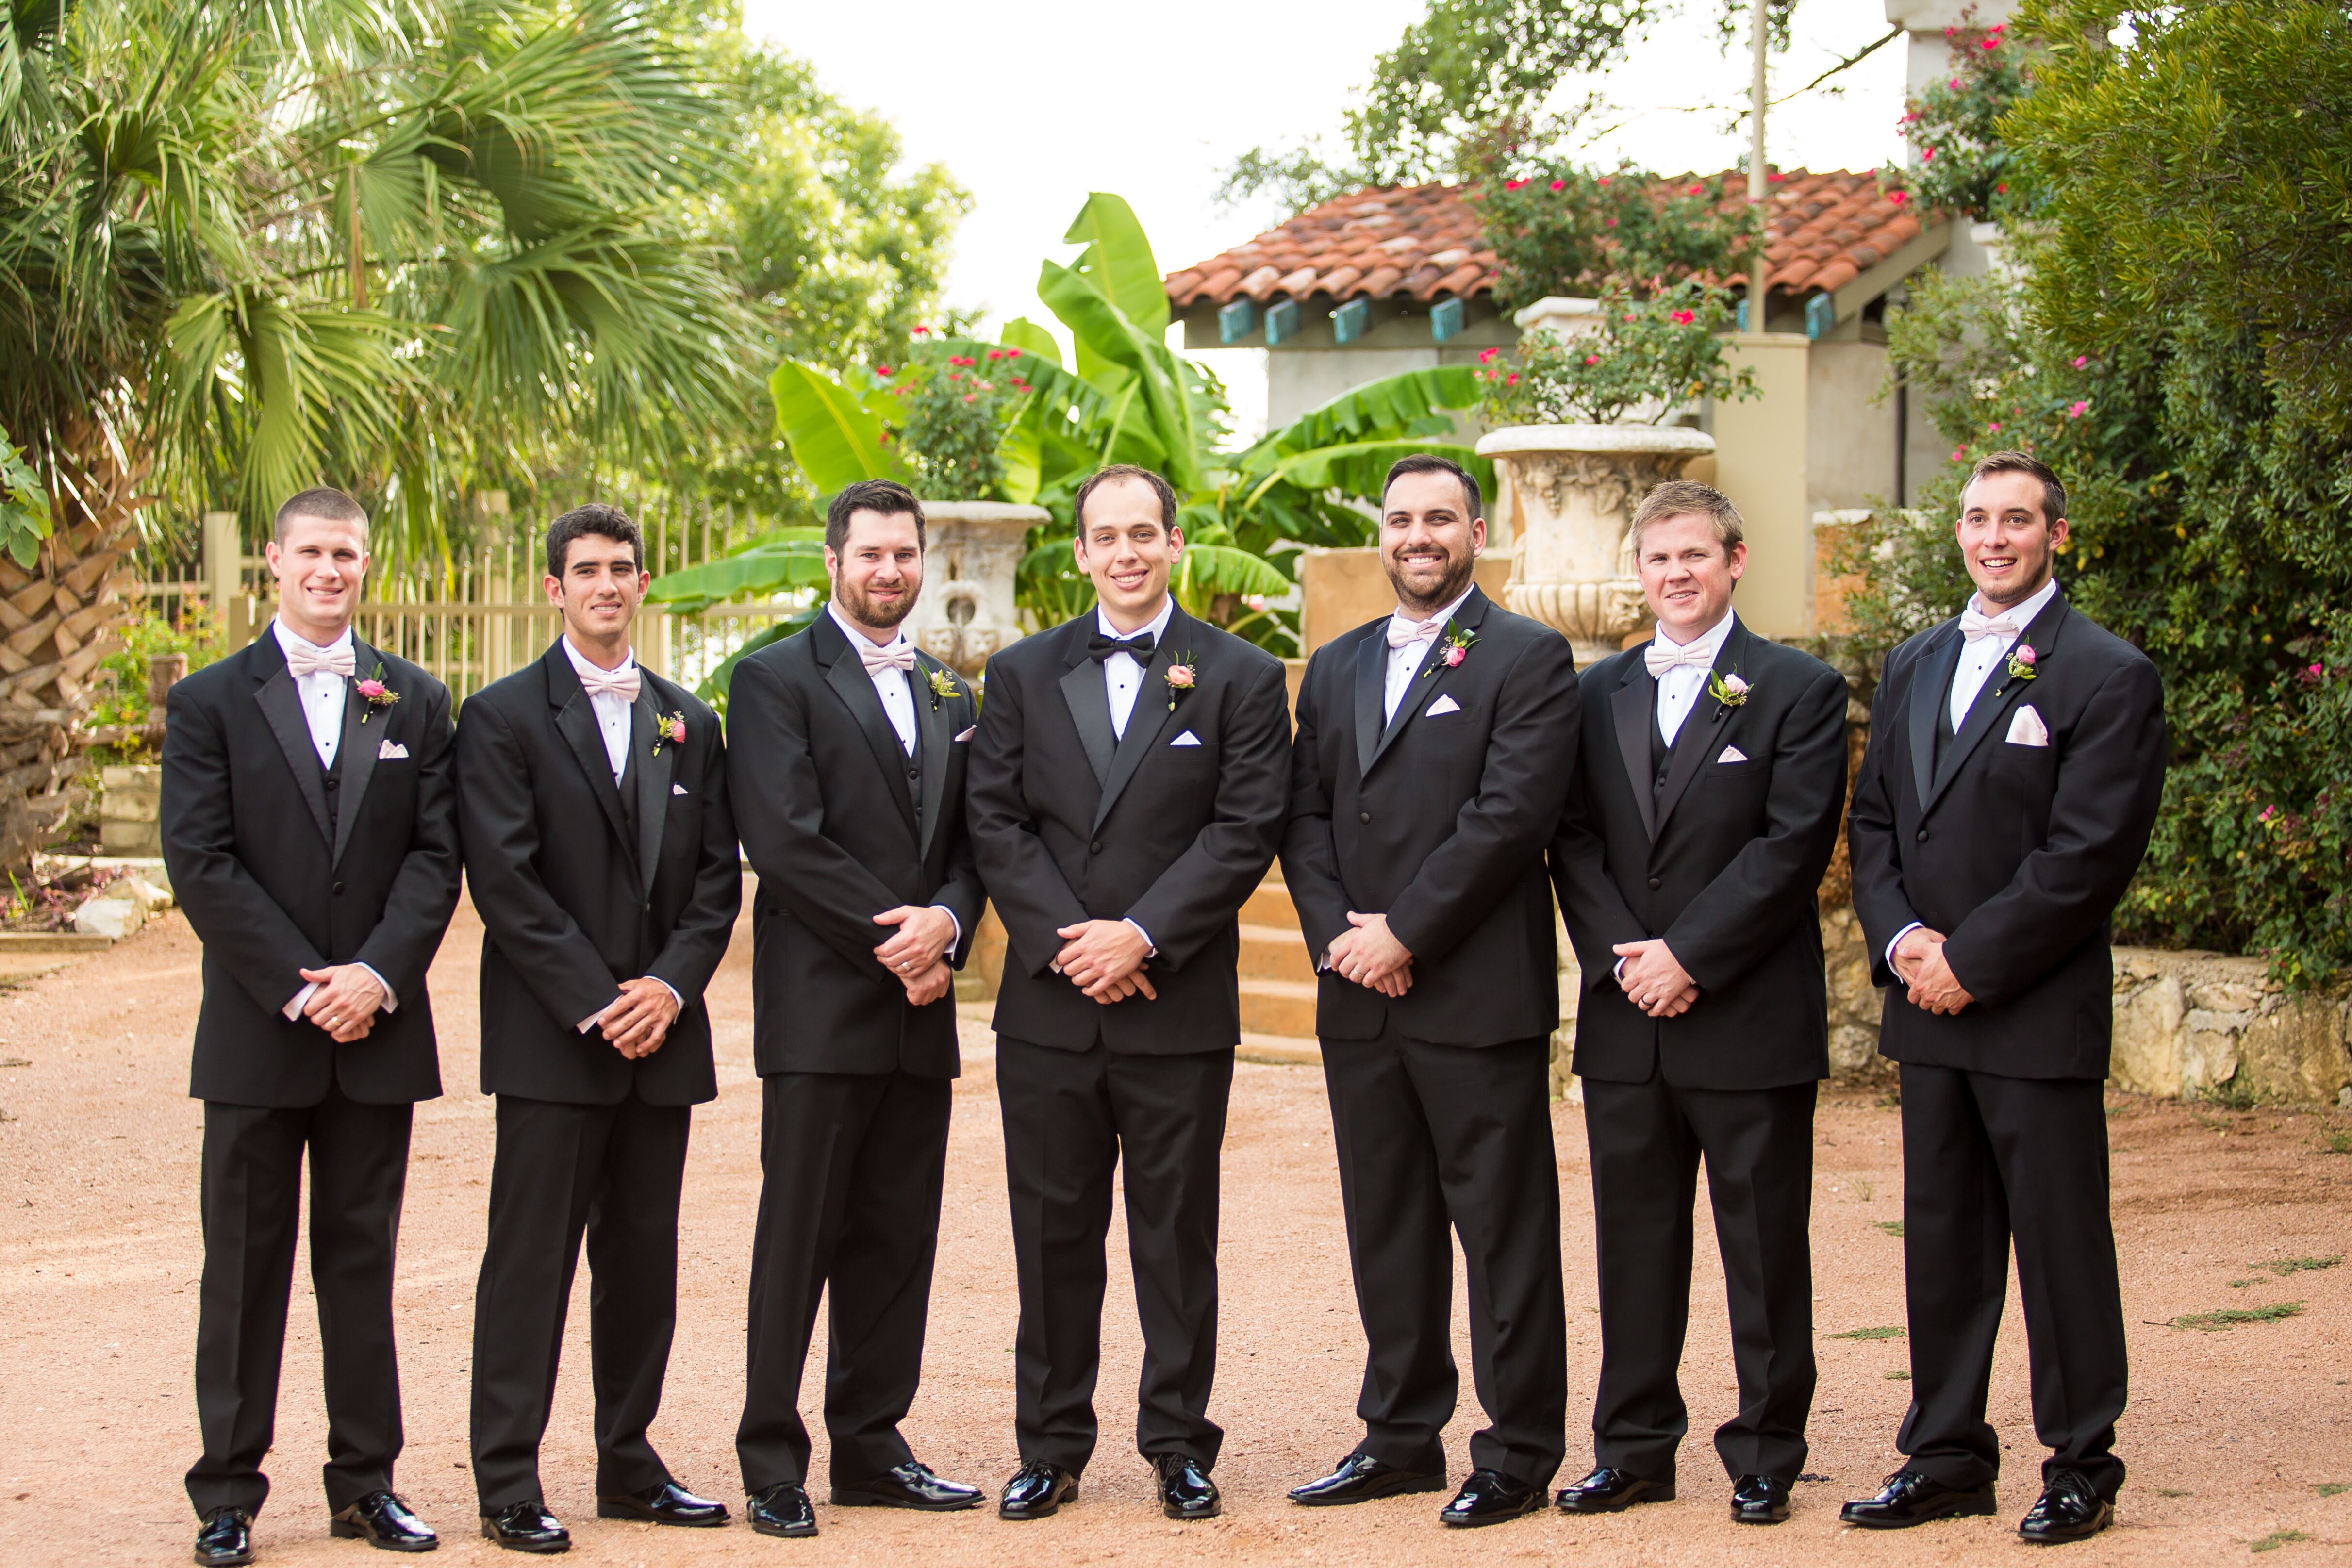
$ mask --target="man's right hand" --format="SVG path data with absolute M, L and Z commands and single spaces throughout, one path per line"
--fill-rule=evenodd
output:
M 920 974 L 904 977 L 903 982 L 908 1001 L 914 1006 L 924 1006 L 939 999 L 951 991 L 953 983 L 953 968 L 943 959 L 939 959 Z
M 1932 947 L 1948 940 L 1944 934 L 1920 925 L 1906 933 L 1896 943 L 1890 963 L 1896 977 L 1906 988 L 1913 984 L 1920 964 L 1924 962 Z

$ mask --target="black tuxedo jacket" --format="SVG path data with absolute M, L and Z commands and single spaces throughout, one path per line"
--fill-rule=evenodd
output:
M 1657 684 L 1645 668 L 1643 645 L 1598 663 L 1581 674 L 1580 789 L 1572 793 L 1551 851 L 1553 883 L 1583 973 L 1573 1071 L 1605 1082 L 1644 1082 L 1658 1070 L 1675 1086 L 1723 1090 L 1781 1087 L 1827 1076 L 1825 986 L 1816 893 L 1834 847 L 1844 803 L 1846 689 L 1843 675 L 1812 656 L 1756 636 L 1736 619 L 1714 665 L 1715 675 L 1737 674 L 1748 683 L 1745 702 L 1727 706 L 1702 691 L 1668 751 L 1663 787 L 1652 761 Z M 1626 998 L 1614 978 L 1614 946 L 1660 936 L 1701 988 L 1698 1001 L 1680 1017 L 1655 1020 Z
M 689 691 L 642 668 L 627 769 L 616 789 L 594 710 L 559 639 L 540 661 L 485 688 L 464 704 L 457 732 L 457 789 L 468 890 L 485 926 L 480 980 L 483 1092 L 579 1104 L 616 1104 L 633 1090 L 646 1103 L 682 1106 L 716 1096 L 709 1021 L 701 996 L 724 953 L 740 902 L 740 877 L 719 721 Z M 651 975 L 667 982 L 684 1004 L 657 1051 L 633 1063 L 580 1021 L 619 998 L 618 980 Z M 685 744 L 659 741 L 658 723 L 672 714 L 685 717 Z
M 1391 932 L 1413 954 L 1412 989 L 1393 1001 L 1327 970 L 1320 975 L 1317 1030 L 1325 1039 L 1374 1039 L 1391 1015 L 1403 1035 L 1440 1045 L 1488 1046 L 1547 1035 L 1558 1026 L 1557 944 L 1543 860 L 1574 778 L 1580 716 L 1573 657 L 1567 642 L 1549 627 L 1502 610 L 1475 588 L 1425 655 L 1391 718 L 1382 723 L 1388 616 L 1368 623 L 1320 648 L 1310 660 L 1298 698 L 1289 812 L 1281 854 L 1285 878 L 1315 961 L 1349 927 L 1348 913 L 1386 913 Z M 1459 633 L 1474 639 L 1457 665 L 1444 664 L 1448 638 Z
M 963 826 L 965 774 L 976 710 L 970 685 L 920 651 L 914 691 L 919 744 L 909 759 L 857 653 L 830 613 L 821 612 L 810 627 L 740 662 L 729 693 L 730 771 L 743 845 L 758 878 L 754 915 L 755 1061 L 758 1071 L 957 1077 L 961 1065 L 952 994 L 919 1009 L 907 1002 L 902 981 L 873 956 L 894 932 L 872 917 L 901 904 L 947 906 L 963 934 L 950 960 L 962 967 L 985 904 Z M 955 695 L 940 695 L 933 681 L 953 681 Z
M 358 678 L 380 676 L 399 700 L 383 709 L 349 692 L 331 794 L 275 632 L 267 629 L 250 645 L 180 681 L 168 696 L 161 812 L 164 855 L 177 900 L 204 945 L 204 997 L 194 1040 L 190 1093 L 198 1098 L 264 1108 L 319 1104 L 333 1083 L 356 1103 L 399 1104 L 439 1094 L 436 1040 L 425 977 L 456 905 L 460 879 L 447 689 L 421 668 L 353 641 Z M 299 970 L 353 962 L 368 964 L 392 989 L 396 1004 L 362 1040 L 340 1045 L 306 1018 L 288 1022 L 280 1011 L 304 986 Z
M 2070 608 L 2062 593 L 2053 598 L 2018 642 L 2037 653 L 2031 680 L 1994 667 L 1954 737 L 1947 706 L 1963 640 L 1956 618 L 1906 642 L 1889 654 L 1874 703 L 1872 737 L 1855 784 L 1849 830 L 1855 905 L 1870 946 L 1875 983 L 1887 988 L 1880 1049 L 1889 1059 L 2029 1078 L 2105 1078 L 2113 1028 L 2109 916 L 2143 857 L 2160 800 L 2167 750 L 2159 675 L 2146 655 Z M 1946 960 L 1975 1000 L 1957 1015 L 1937 1016 L 1913 1007 L 1885 960 L 1886 945 L 1914 920 L 1947 934 Z M 2025 745 L 2010 738 L 2029 707 L 2047 732 L 2047 746 Z
M 1007 929 L 1010 949 L 993 1020 L 998 1032 L 1038 1045 L 1083 1051 L 1099 1039 L 1114 1052 L 1174 1054 L 1229 1048 L 1239 1042 L 1237 912 L 1272 863 L 1282 825 L 1286 706 L 1284 667 L 1265 651 L 1195 619 L 1178 605 L 1146 671 L 1123 738 L 1114 736 L 1103 665 L 1087 653 L 1096 611 L 1013 644 L 990 660 L 969 803 L 981 874 Z M 1049 967 L 1064 943 L 1055 931 L 1090 918 L 1134 919 L 1157 947 L 1147 970 L 1159 997 L 1100 1005 Z M 1177 693 L 1164 681 L 1169 665 L 1187 658 L 1196 673 L 1193 689 Z

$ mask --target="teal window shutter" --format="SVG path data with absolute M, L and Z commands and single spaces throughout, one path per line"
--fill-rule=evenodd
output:
M 1244 298 L 1233 300 L 1219 310 L 1218 319 L 1221 343 L 1230 345 L 1249 335 L 1256 327 L 1256 314 L 1254 301 Z
M 1300 312 L 1296 299 L 1285 299 L 1266 308 L 1265 321 L 1266 344 L 1270 347 L 1295 337 L 1299 329 Z
M 1809 340 L 1818 340 L 1827 335 L 1836 325 L 1835 303 L 1830 294 L 1823 292 L 1812 295 L 1808 300 L 1805 312 L 1806 333 Z
M 1338 343 L 1344 345 L 1362 337 L 1369 329 L 1369 301 L 1360 298 L 1348 301 L 1330 313 Z
M 1464 301 L 1459 298 L 1450 298 L 1434 304 L 1430 319 L 1433 338 L 1439 342 L 1444 342 L 1460 333 L 1464 329 L 1465 310 Z

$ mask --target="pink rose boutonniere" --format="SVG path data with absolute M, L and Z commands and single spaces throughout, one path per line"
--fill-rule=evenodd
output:
M 1439 668 L 1453 669 L 1460 665 L 1477 639 L 1475 632 L 1457 626 L 1449 630 L 1438 649 L 1436 657 L 1426 664 L 1423 671 L 1423 679 L 1433 675 Z
M 2029 644 L 2020 643 L 2011 653 L 2005 670 L 2011 679 L 2018 681 L 2030 681 L 2036 678 L 2038 657 L 2033 648 Z
M 961 689 L 952 674 L 942 669 L 933 669 L 926 671 L 926 677 L 931 695 L 930 706 L 935 711 L 939 709 L 943 699 L 951 699 L 960 694 Z
M 1748 699 L 1750 685 L 1736 673 L 1727 673 L 1718 675 L 1711 674 L 1706 690 L 1709 695 L 1724 708 L 1735 708 L 1744 705 Z
M 656 755 L 665 744 L 674 747 L 683 747 L 687 737 L 686 719 L 682 712 L 674 712 L 657 717 L 656 737 L 652 749 Z
M 367 711 L 361 716 L 360 722 L 363 727 L 375 714 L 390 708 L 400 700 L 400 695 L 390 689 L 386 683 L 384 666 L 379 662 L 372 677 L 357 679 L 353 685 L 367 706 Z
M 1187 651 L 1179 653 L 1164 672 L 1163 677 L 1170 693 L 1169 710 L 1173 712 L 1180 695 L 1195 688 L 1196 674 L 1192 655 Z

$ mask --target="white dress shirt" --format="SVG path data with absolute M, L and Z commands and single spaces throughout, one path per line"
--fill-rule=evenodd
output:
M 345 678 L 324 671 L 294 679 L 307 727 L 322 768 L 332 769 L 339 748 L 350 684 Z M 305 982 L 281 1011 L 289 1021 L 299 1019 L 320 983 Z M 360 965 L 385 991 L 381 1009 L 387 1013 L 396 1010 L 397 999 L 392 988 L 371 966 Z M 283 653 L 291 640 L 299 636 L 280 620 L 273 620 L 271 629 Z M 353 633 L 347 626 L 336 642 L 316 646 L 332 649 L 338 646 L 354 647 Z
M 1695 644 L 1677 643 L 1661 624 L 1654 632 L 1658 642 L 1677 648 L 1698 646 L 1705 649 L 1707 660 L 1706 667 L 1678 666 L 1656 677 L 1657 691 L 1655 715 L 1661 734 L 1671 747 L 1686 718 L 1694 711 L 1737 617 L 1735 612 L 1727 610 L 1719 622 L 1695 640 Z
M 632 737 L 632 705 L 614 693 L 591 693 L 590 697 L 616 787 L 625 777 Z M 576 673 L 586 678 L 592 672 L 597 674 L 616 674 L 635 668 L 634 653 L 625 656 L 622 664 L 608 673 L 585 657 L 566 635 L 562 638 L 562 646 Z
M 877 674 L 873 680 L 877 694 L 907 757 L 913 758 L 919 744 L 913 684 L 921 677 L 918 667 L 902 673 L 897 680 Z M 826 610 L 841 631 L 853 640 L 853 649 L 862 643 L 887 650 L 908 643 L 902 629 L 895 629 L 889 640 L 877 643 L 870 633 L 844 616 L 836 603 L 829 602 Z
M 1383 720 L 1392 718 L 1424 657 L 1434 643 L 1416 641 L 1389 649 L 1383 692 Z M 1407 615 L 1402 609 L 1392 612 L 1392 621 L 1412 626 L 1435 622 L 1441 638 L 1444 628 L 1475 588 L 1475 582 L 1424 622 Z
M 1111 722 L 1115 735 L 1121 740 L 1139 696 L 1147 669 L 1129 653 L 1120 650 L 1103 661 Z M 1166 598 L 1151 622 L 1138 631 L 1150 632 L 1156 650 L 1165 638 L 1174 606 L 1172 594 Z M 1100 634 L 1113 639 L 1139 634 L 1117 631 L 1098 604 L 1097 624 Z
M 2041 612 L 2059 590 L 2053 576 L 2038 592 L 2001 614 L 2015 624 L 2018 632 L 2008 637 L 1988 636 L 1963 644 L 1954 673 L 1948 710 L 1950 732 L 1956 736 L 1964 724 L 1967 714 L 1994 669 L 2001 664 L 2024 631 Z M 1890 970 L 1894 968 L 1894 955 L 1902 939 L 1925 924 L 1915 920 L 1898 931 L 1884 951 Z M 1980 615 L 1986 613 L 1980 600 L 1972 595 L 1969 605 Z

